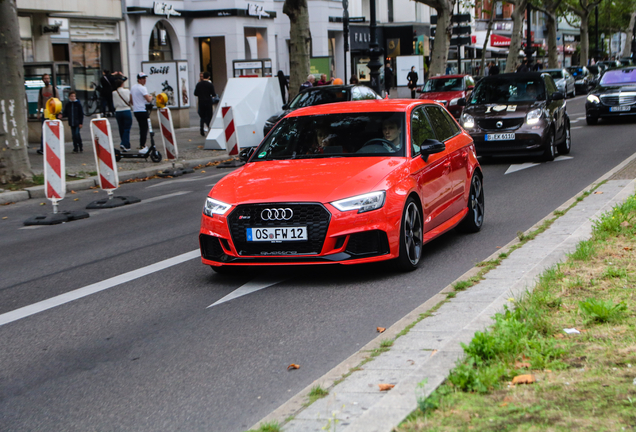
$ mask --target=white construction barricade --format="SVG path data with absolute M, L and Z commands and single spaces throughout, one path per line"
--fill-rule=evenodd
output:
M 171 113 L 169 108 L 158 108 L 158 114 L 161 132 L 161 136 L 165 151 L 167 160 L 176 160 L 178 157 L 178 151 L 176 135 L 175 136 Z

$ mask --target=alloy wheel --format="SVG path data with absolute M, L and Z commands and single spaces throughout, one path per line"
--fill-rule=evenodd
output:
M 423 233 L 422 224 L 419 210 L 417 206 L 414 202 L 410 202 L 405 210 L 404 227 L 403 226 L 404 232 L 405 250 L 410 263 L 415 266 L 420 260 L 422 251 Z
M 484 216 L 484 199 L 482 183 L 480 177 L 474 174 L 471 186 L 470 205 L 473 215 L 474 221 L 474 225 L 479 228 L 483 224 Z

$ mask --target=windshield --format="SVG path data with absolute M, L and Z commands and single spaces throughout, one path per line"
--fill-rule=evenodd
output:
M 445 79 L 431 79 L 427 81 L 422 91 L 423 92 L 438 92 L 455 91 L 459 91 L 463 90 L 463 78 L 447 78 Z
M 571 67 L 573 68 L 568 68 L 568 71 L 576 78 L 582 77 L 585 75 L 584 71 L 582 67 Z
M 518 79 L 512 77 L 505 79 L 490 79 L 480 81 L 471 96 L 470 100 L 470 104 L 505 104 L 513 102 L 532 102 L 545 99 L 544 85 L 541 79 L 536 80 Z
M 602 77 L 601 81 L 601 85 L 621 84 L 636 83 L 636 67 L 631 69 L 620 69 L 610 70 L 606 72 Z
M 563 78 L 563 76 L 562 71 L 545 71 L 555 80 Z
M 300 159 L 329 157 L 404 156 L 404 114 L 392 112 L 334 114 L 283 118 L 257 150 L 253 161 Z
M 340 87 L 332 88 L 324 87 L 317 90 L 304 92 L 297 95 L 297 97 L 288 105 L 292 109 L 296 109 L 304 107 L 346 101 L 350 101 L 350 93 L 349 89 Z

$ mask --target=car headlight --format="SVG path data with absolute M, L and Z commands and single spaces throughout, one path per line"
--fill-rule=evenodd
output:
M 587 99 L 589 102 L 597 104 L 600 103 L 600 99 L 595 95 L 591 94 L 587 96 Z
M 215 214 L 222 215 L 226 213 L 229 208 L 231 208 L 231 205 L 222 202 L 211 198 L 207 196 L 203 211 L 204 214 L 211 217 Z
M 386 191 L 377 191 L 340 200 L 330 203 L 339 210 L 344 212 L 345 211 L 358 210 L 358 213 L 361 213 L 381 208 L 385 201 Z
M 452 106 L 457 105 L 458 102 L 460 98 L 455 98 L 450 101 L 449 106 Z
M 461 121 L 464 128 L 469 129 L 474 127 L 475 125 L 474 117 L 469 114 L 465 113 L 461 115 Z
M 530 125 L 537 124 L 539 121 L 543 112 L 542 109 L 536 109 L 529 112 L 528 113 L 526 117 L 526 123 Z

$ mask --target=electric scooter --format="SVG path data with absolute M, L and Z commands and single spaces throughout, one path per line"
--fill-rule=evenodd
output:
M 146 105 L 146 110 L 148 114 L 147 120 L 150 137 L 150 146 L 146 152 L 142 153 L 139 152 L 135 153 L 122 152 L 121 150 L 115 148 L 115 155 L 116 161 L 120 161 L 120 159 L 125 158 L 140 158 L 147 159 L 149 156 L 152 162 L 158 163 L 162 160 L 162 156 L 160 152 L 156 149 L 155 144 L 154 137 L 154 133 L 151 122 L 150 116 L 153 106 L 151 102 Z

